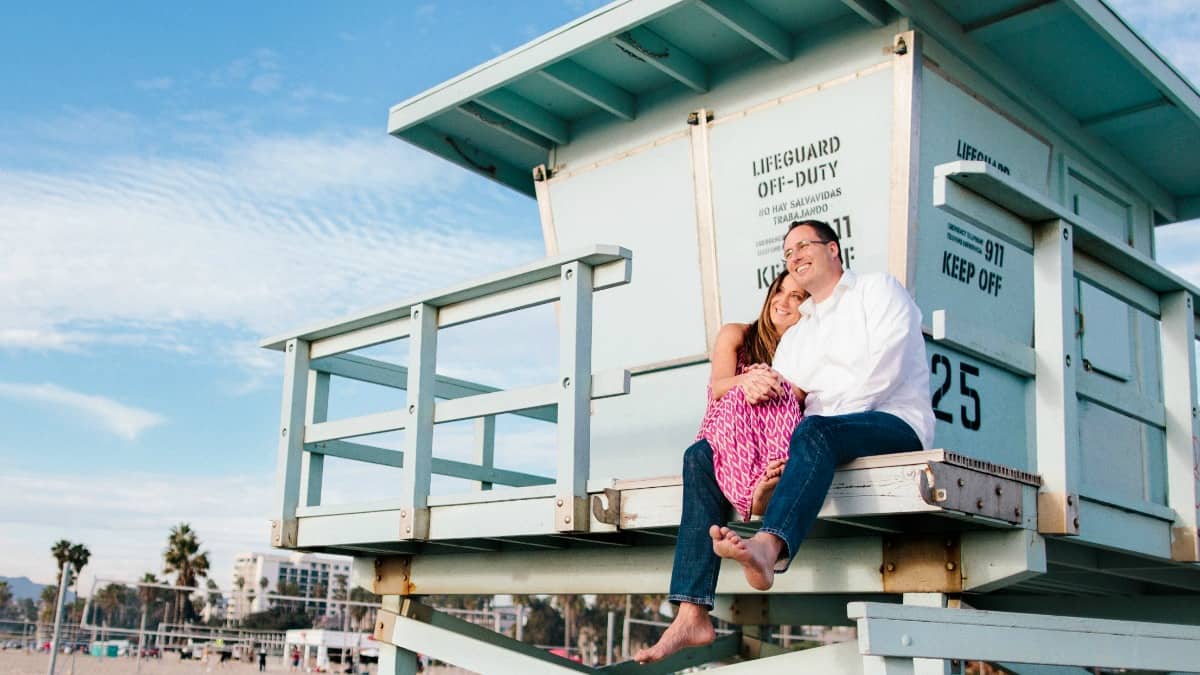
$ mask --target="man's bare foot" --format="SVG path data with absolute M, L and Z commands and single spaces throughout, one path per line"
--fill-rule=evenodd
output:
M 760 481 L 755 487 L 752 497 L 751 515 L 763 515 L 765 511 L 786 465 L 786 459 L 780 459 L 769 462 Z
M 634 655 L 634 660 L 640 663 L 647 663 L 661 660 L 685 648 L 710 644 L 715 640 L 715 633 L 708 615 L 708 610 L 699 605 L 685 602 L 680 604 L 675 618 L 654 646 L 640 650 Z
M 735 560 L 742 566 L 744 574 L 750 586 L 758 590 L 769 590 L 773 584 L 774 566 L 781 547 L 781 541 L 773 535 L 761 532 L 749 539 L 744 539 L 730 528 L 713 525 L 710 529 L 710 535 L 713 540 L 713 550 L 720 557 Z

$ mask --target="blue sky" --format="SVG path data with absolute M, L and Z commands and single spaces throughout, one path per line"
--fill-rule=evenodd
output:
M 190 521 L 212 553 L 214 579 L 226 589 L 235 552 L 266 549 L 279 404 L 280 359 L 256 346 L 261 337 L 531 260 L 543 254 L 535 204 L 386 136 L 388 107 L 595 8 L 595 0 L 536 0 L 529 2 L 408 2 L 4 3 L 0 15 L 0 207 L 0 575 L 53 580 L 49 545 L 60 537 L 86 543 L 94 554 L 87 574 L 129 579 L 161 568 L 161 551 L 171 524 Z M 1116 7 L 1194 82 L 1200 81 L 1200 4 L 1191 0 L 1119 1 Z M 490 328 L 466 328 L 446 343 L 442 371 L 496 383 L 545 381 L 546 366 L 517 357 L 549 317 L 545 313 L 482 356 L 461 346 Z M 1160 247 L 1192 281 L 1200 280 L 1195 226 L 1166 227 Z M 395 478 L 341 469 L 330 491 L 364 490 Z M 519 425 L 509 429 L 518 442 L 544 448 L 546 435 Z M 365 391 L 357 400 L 367 408 L 380 402 Z M 505 361 L 520 363 L 515 373 L 492 368 Z

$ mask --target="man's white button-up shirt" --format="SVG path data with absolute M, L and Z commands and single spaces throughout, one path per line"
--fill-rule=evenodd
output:
M 801 320 L 782 335 L 772 365 L 781 375 L 808 393 L 804 414 L 829 416 L 871 411 L 882 411 L 897 416 L 911 426 L 925 449 L 931 448 L 933 440 L 934 418 L 930 401 L 929 374 L 921 325 L 921 312 L 903 287 L 891 275 L 873 273 L 858 275 L 846 269 L 829 299 L 817 304 L 811 297 L 800 306 Z

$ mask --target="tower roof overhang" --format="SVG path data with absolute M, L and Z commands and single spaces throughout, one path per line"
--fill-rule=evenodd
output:
M 790 61 L 811 37 L 856 21 L 880 28 L 902 19 L 936 39 L 1037 116 L 1037 101 L 1050 101 L 1088 134 L 1113 147 L 1176 200 L 1175 220 L 1200 216 L 1200 92 L 1101 0 L 819 0 L 619 0 L 390 108 L 388 133 L 523 193 L 533 195 L 533 168 L 546 162 L 554 146 L 569 143 L 577 132 L 600 125 L 628 123 L 638 117 L 642 105 L 670 89 L 704 94 L 729 67 L 752 67 L 756 61 Z

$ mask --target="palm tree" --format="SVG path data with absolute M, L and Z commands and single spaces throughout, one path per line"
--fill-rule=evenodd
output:
M 123 586 L 111 582 L 96 593 L 95 600 L 96 607 L 103 612 L 103 625 L 108 627 L 118 623 L 117 619 L 119 611 L 123 605 Z
M 343 602 L 340 606 L 340 611 L 342 618 L 342 631 L 348 630 L 348 617 L 347 606 L 344 602 L 347 600 L 348 582 L 348 575 L 344 574 L 338 574 L 334 575 L 335 582 L 334 595 L 334 599 Z
M 67 561 L 72 544 L 69 540 L 61 539 L 51 546 L 51 551 L 52 555 L 57 562 L 57 578 L 56 585 L 61 585 L 64 565 Z
M 200 543 L 196 534 L 187 523 L 181 523 L 170 530 L 167 547 L 164 551 L 164 574 L 176 574 L 176 586 L 195 587 L 198 577 L 206 577 L 209 567 L 208 553 L 200 551 Z M 181 608 L 184 621 L 192 621 L 195 617 L 195 610 L 187 599 L 191 591 L 177 591 L 177 603 Z
M 247 613 L 244 606 L 245 602 L 244 588 L 246 583 L 245 579 L 240 575 L 235 576 L 234 584 L 237 589 L 235 604 L 235 613 L 240 617 Z
M 12 594 L 7 581 L 0 581 L 0 617 L 7 615 L 7 610 L 12 599 Z
M 68 590 L 78 579 L 81 571 L 90 560 L 90 551 L 84 544 L 80 543 L 71 545 L 67 553 L 67 561 L 71 564 L 72 572 L 72 578 L 68 580 Z

